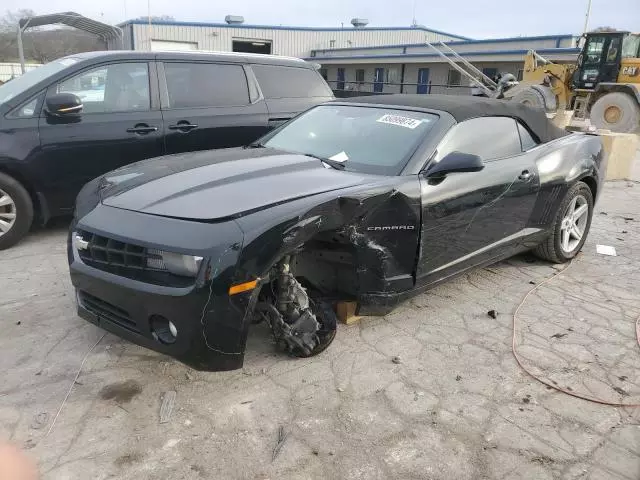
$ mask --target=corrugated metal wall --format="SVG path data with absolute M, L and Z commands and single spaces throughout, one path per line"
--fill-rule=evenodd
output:
M 22 72 L 20 63 L 0 63 L 0 81 L 5 82 L 11 80 L 12 78 L 20 76 Z M 28 71 L 37 68 L 41 64 L 33 63 L 25 63 L 25 70 Z
M 196 42 L 199 50 L 222 51 L 232 51 L 232 40 L 251 40 L 272 42 L 272 54 L 300 57 L 308 57 L 312 49 L 319 49 L 356 47 L 413 43 L 428 41 L 441 41 L 452 40 L 451 36 L 409 28 L 401 30 L 374 30 L 346 28 L 342 30 L 327 31 L 274 29 L 264 28 L 222 27 L 171 25 L 151 25 L 151 40 L 182 42 Z M 150 50 L 149 27 L 146 25 L 134 24 L 135 50 Z M 130 40 L 126 39 L 124 44 L 129 48 Z M 124 27 L 126 37 L 129 26 Z
M 517 39 L 511 39 L 503 41 L 482 41 L 456 42 L 451 44 L 451 48 L 458 53 L 468 53 L 494 51 L 505 51 L 520 50 L 565 48 L 573 46 L 571 38 L 525 38 L 521 40 Z M 316 51 L 314 56 L 323 57 L 360 56 L 365 55 L 405 54 L 413 54 L 422 53 L 433 54 L 434 52 L 428 45 L 405 46 L 396 46 L 389 44 L 391 46 L 368 49 L 356 49 L 324 50 Z M 434 43 L 429 38 L 428 41 Z

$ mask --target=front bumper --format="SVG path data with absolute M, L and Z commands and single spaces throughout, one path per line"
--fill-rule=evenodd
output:
M 169 355 L 198 370 L 215 371 L 230 370 L 241 368 L 243 364 L 246 339 L 250 322 L 247 313 L 251 311 L 252 292 L 229 296 L 228 289 L 233 280 L 237 254 L 235 250 L 228 248 L 227 243 L 208 249 L 206 257 L 217 267 L 211 271 L 212 280 L 194 279 L 193 284 L 185 287 L 157 285 L 118 275 L 85 264 L 80 258 L 76 249 L 69 239 L 68 252 L 71 281 L 76 290 L 79 316 L 84 319 L 120 337 L 147 348 Z M 163 342 L 154 331 L 155 326 L 152 319 L 159 317 L 174 324 L 178 332 L 172 343 Z M 91 218 L 81 219 L 78 226 L 84 230 L 96 230 Z M 109 215 L 122 216 L 139 215 L 134 225 L 140 225 L 141 218 L 148 216 L 127 212 L 109 212 Z M 158 229 L 142 228 L 143 232 L 154 232 L 154 238 L 158 238 Z M 171 224 L 173 220 L 156 217 L 151 221 L 164 220 Z M 108 222 L 99 233 L 109 232 Z M 122 232 L 125 228 L 111 230 L 120 232 L 119 239 L 123 240 Z M 145 244 L 144 239 L 137 238 L 135 242 Z M 175 228 L 176 225 L 165 225 L 161 228 Z M 226 238 L 219 231 L 218 238 Z M 77 227 L 73 223 L 71 233 Z M 185 233 L 185 224 L 181 229 Z

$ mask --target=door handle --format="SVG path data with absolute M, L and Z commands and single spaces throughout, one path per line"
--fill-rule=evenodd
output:
M 138 124 L 133 127 L 126 130 L 129 133 L 134 133 L 142 135 L 150 133 L 158 130 L 158 128 L 154 126 L 150 126 L 146 124 Z
M 517 177 L 521 180 L 525 181 L 529 181 L 533 176 L 534 175 L 527 170 L 525 170 L 521 172 L 521 174 Z
M 184 132 L 188 132 L 196 128 L 198 128 L 198 124 L 192 124 L 186 121 L 181 121 L 176 124 L 168 126 L 168 129 L 173 130 L 178 130 Z

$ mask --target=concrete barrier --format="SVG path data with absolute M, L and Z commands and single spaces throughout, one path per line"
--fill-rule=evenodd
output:
M 608 155 L 608 163 L 606 175 L 606 180 L 632 180 L 634 176 L 633 171 L 636 154 L 640 144 L 638 135 L 633 134 L 613 133 L 606 131 L 598 131 L 603 141 L 604 148 Z

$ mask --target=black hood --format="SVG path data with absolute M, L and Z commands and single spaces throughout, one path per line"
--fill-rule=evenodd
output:
M 320 160 L 302 155 L 265 148 L 247 149 L 236 148 L 223 150 L 195 152 L 146 160 L 108 173 L 101 180 L 101 202 L 108 206 L 170 217 L 200 220 L 214 220 L 238 216 L 277 204 L 309 196 L 362 184 L 375 177 L 368 175 L 326 168 Z

